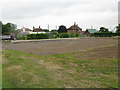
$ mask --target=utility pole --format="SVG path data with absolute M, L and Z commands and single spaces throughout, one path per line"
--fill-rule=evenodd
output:
M 56 31 L 57 29 L 57 24 L 56 26 Z
M 49 23 L 48 25 L 48 31 L 49 29 Z
M 93 29 L 93 26 L 91 24 L 91 29 Z

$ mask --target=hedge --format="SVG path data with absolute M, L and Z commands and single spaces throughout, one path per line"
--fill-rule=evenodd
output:
M 27 39 L 48 39 L 48 34 L 44 34 L 43 33 L 39 34 L 30 34 L 26 35 L 27 37 Z
M 114 33 L 110 32 L 108 33 L 94 33 L 93 36 L 96 37 L 111 37 L 116 36 L 120 36 L 120 33 Z
M 59 36 L 61 38 L 68 38 L 69 37 L 68 33 L 60 33 Z

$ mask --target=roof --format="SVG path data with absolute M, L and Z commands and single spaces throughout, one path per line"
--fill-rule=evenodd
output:
M 33 32 L 42 32 L 43 31 L 41 27 L 40 29 L 40 25 L 39 28 L 37 28 L 33 27 Z
M 74 25 L 73 25 L 69 28 L 67 29 L 70 30 L 78 30 L 76 31 L 83 30 L 79 27 L 78 26 L 75 22 Z
M 27 28 L 25 28 L 25 31 L 33 31 L 31 29 Z
M 23 27 L 23 28 L 19 30 L 25 32 L 28 31 L 33 31 L 31 29 Z
M 99 32 L 95 29 L 87 29 L 86 31 L 90 33 L 94 33 Z

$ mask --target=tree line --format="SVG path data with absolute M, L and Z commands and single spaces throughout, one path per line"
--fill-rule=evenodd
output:
M 17 25 L 11 23 L 3 24 L 0 20 L 0 24 L 2 31 L 3 32 L 0 32 L 1 33 L 3 34 L 1 35 L 9 35 L 11 33 L 16 33 L 17 31 Z
M 10 23 L 3 24 L 0 20 L 0 27 L 2 30 L 2 32 L 0 32 L 2 35 L 9 35 L 11 33 L 17 33 L 18 32 L 17 27 L 17 25 Z M 99 31 L 96 33 L 94 33 L 94 36 L 111 36 L 109 35 L 113 36 L 111 35 L 115 36 L 119 36 L 120 34 L 120 25 L 119 23 L 117 27 L 116 25 L 116 29 L 115 33 L 114 33 L 110 31 L 106 28 L 105 27 L 101 27 Z M 59 33 L 67 33 L 67 29 L 66 26 L 62 25 L 61 25 L 58 30 L 54 29 L 50 31 L 46 29 L 42 29 L 47 33 L 50 32 L 54 34 Z

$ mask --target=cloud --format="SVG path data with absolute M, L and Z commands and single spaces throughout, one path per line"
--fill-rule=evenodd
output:
M 75 22 L 76 20 L 81 27 L 86 28 L 92 24 L 93 25 L 97 27 L 97 26 L 101 26 L 103 25 L 108 26 L 106 27 L 112 26 L 112 27 L 117 24 L 117 1 L 120 1 L 118 0 L 79 0 L 2 0 L 2 21 L 6 21 L 5 22 L 9 21 L 14 22 L 20 27 L 24 26 L 29 27 L 41 25 L 45 28 L 47 24 L 51 24 L 51 29 L 52 27 L 54 28 L 56 23 L 57 25 L 64 24 L 68 26 L 69 26 Z
M 14 19 L 18 18 L 16 19 L 26 18 L 37 17 L 42 16 L 40 17 L 47 15 L 64 15 L 64 12 L 67 12 L 68 8 L 71 7 L 72 7 L 79 3 L 79 5 L 81 4 L 85 4 L 89 2 L 82 2 L 84 1 L 78 2 L 69 2 L 73 0 L 71 0 L 68 2 L 63 2 L 63 0 L 57 2 L 53 2 L 55 0 L 51 0 L 52 2 L 48 2 L 50 1 L 46 2 L 45 1 L 43 2 L 31 2 L 27 3 L 26 1 L 26 3 L 21 0 L 21 2 L 16 2 L 16 0 L 12 0 L 12 2 L 3 2 L 4 5 L 5 3 L 7 7 L 3 7 L 2 9 L 2 13 L 3 17 L 2 18 L 10 19 Z M 27 1 L 29 0 L 24 0 Z M 32 1 L 34 0 L 32 0 L 30 0 Z M 36 1 L 38 0 L 35 0 Z

